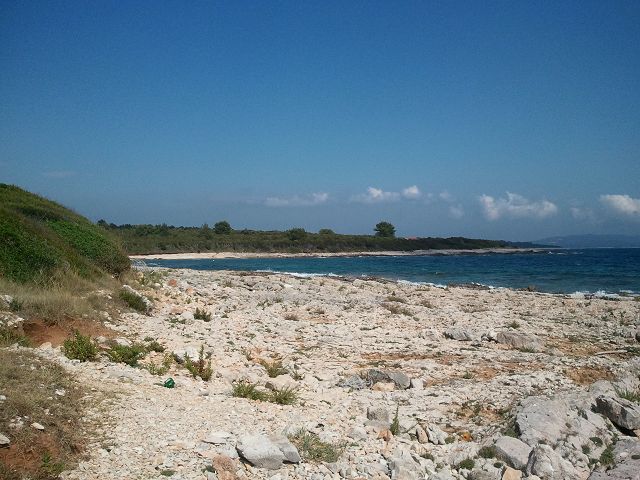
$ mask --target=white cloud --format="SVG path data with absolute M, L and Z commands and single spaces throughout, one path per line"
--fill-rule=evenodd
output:
M 268 197 L 263 204 L 270 207 L 288 207 L 311 206 L 315 206 L 323 204 L 327 202 L 329 198 L 329 194 L 324 192 L 318 192 L 303 196 L 294 195 L 293 197 L 284 198 L 278 197 Z
M 464 210 L 462 206 L 463 205 L 457 204 L 459 205 L 451 205 L 449 208 L 449 215 L 453 218 L 458 219 L 463 217 L 464 215 Z
M 640 199 L 631 198 L 629 195 L 613 194 L 600 195 L 600 201 L 610 208 L 620 213 L 627 215 L 640 215 Z
M 596 216 L 593 211 L 589 208 L 581 207 L 571 207 L 570 212 L 573 218 L 577 220 L 581 220 L 596 221 Z
M 450 202 L 454 201 L 454 198 L 447 190 L 443 191 L 438 195 L 440 199 L 446 202 Z
M 408 199 L 416 199 L 421 197 L 422 193 L 419 188 L 415 185 L 406 188 L 402 190 L 402 196 Z
M 45 176 L 46 177 L 59 179 L 71 177 L 76 175 L 76 171 L 48 171 L 41 174 Z
M 553 203 L 545 199 L 538 202 L 531 202 L 521 195 L 508 192 L 506 198 L 496 198 L 486 195 L 480 195 L 479 201 L 484 212 L 485 217 L 492 221 L 496 220 L 504 216 L 514 218 L 537 218 L 542 219 L 553 215 L 558 212 L 558 207 Z
M 384 191 L 380 189 L 373 187 L 368 187 L 367 192 L 363 194 L 356 195 L 352 197 L 352 201 L 363 203 L 378 203 L 394 201 L 398 200 L 400 198 L 400 194 L 398 192 L 394 192 Z

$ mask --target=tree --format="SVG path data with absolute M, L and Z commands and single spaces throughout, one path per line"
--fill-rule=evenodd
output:
M 318 233 L 321 235 L 334 235 L 335 233 L 332 229 L 324 228 L 323 228 L 318 231 Z
M 229 234 L 233 231 L 232 230 L 231 226 L 228 221 L 225 220 L 215 223 L 214 228 L 214 232 L 217 234 Z
M 388 237 L 392 238 L 395 237 L 395 227 L 391 223 L 384 221 L 377 223 L 374 230 L 376 232 L 375 235 L 379 237 Z
M 288 238 L 292 241 L 296 241 L 305 239 L 307 235 L 307 233 L 304 228 L 293 228 L 287 231 Z

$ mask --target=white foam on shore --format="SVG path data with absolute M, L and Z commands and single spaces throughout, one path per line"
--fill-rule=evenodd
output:
M 254 271 L 261 273 L 278 274 L 287 275 L 300 278 L 325 277 L 339 277 L 341 276 L 333 273 L 306 273 L 296 272 L 280 271 L 268 269 L 260 269 Z

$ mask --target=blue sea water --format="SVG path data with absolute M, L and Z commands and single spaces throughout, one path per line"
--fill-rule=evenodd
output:
M 539 291 L 552 293 L 601 292 L 612 294 L 640 294 L 640 249 L 569 249 L 565 250 L 552 250 L 542 253 L 430 256 L 322 257 L 174 260 L 148 260 L 146 265 L 201 270 L 222 270 L 282 272 L 306 275 L 334 275 L 354 277 L 369 276 L 397 280 L 445 285 L 468 283 L 476 283 L 496 287 L 523 288 L 533 286 Z

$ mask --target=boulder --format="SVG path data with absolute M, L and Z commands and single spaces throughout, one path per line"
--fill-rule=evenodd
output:
M 301 458 L 297 449 L 289 440 L 286 436 L 282 435 L 271 435 L 270 439 L 280 450 L 284 456 L 284 461 L 290 463 L 301 463 Z
M 512 467 L 521 470 L 526 467 L 532 448 L 528 445 L 519 439 L 507 436 L 501 436 L 496 441 L 495 446 L 497 458 L 505 462 Z
M 389 413 L 385 408 L 381 407 L 375 408 L 367 408 L 367 418 L 372 421 L 388 424 L 390 423 L 390 417 Z
M 411 379 L 406 374 L 396 371 L 383 371 L 376 369 L 369 369 L 366 373 L 366 377 L 370 384 L 374 384 L 379 382 L 386 383 L 393 382 L 399 389 L 408 389 L 411 384 Z
M 369 387 L 369 383 L 358 375 L 352 375 L 348 377 L 340 380 L 337 384 L 337 386 L 354 390 L 361 390 L 365 389 Z
M 574 466 L 559 455 L 549 445 L 539 444 L 534 447 L 530 456 L 526 468 L 527 475 L 536 475 L 542 480 L 584 480 L 585 476 L 578 471 Z
M 272 442 L 266 435 L 260 434 L 248 434 L 240 437 L 236 447 L 239 455 L 255 467 L 273 470 L 279 469 L 285 459 L 285 456 L 277 445 Z
M 3 447 L 8 447 L 10 444 L 10 439 L 6 436 L 4 434 L 0 434 L 0 448 Z
M 597 411 L 609 418 L 615 425 L 630 430 L 634 430 L 640 428 L 640 406 L 628 400 L 621 398 L 616 398 L 605 396 L 600 396 L 596 398 Z
M 566 433 L 566 424 L 572 415 L 567 401 L 562 398 L 555 398 L 551 399 L 541 396 L 531 396 L 523 400 L 516 415 L 516 424 L 520 433 L 520 439 L 532 447 L 541 442 L 546 444 L 555 445 Z
M 514 332 L 509 331 L 505 332 L 497 332 L 496 339 L 497 343 L 508 345 L 514 348 L 526 350 L 541 351 L 542 346 L 537 336 L 531 334 L 527 334 L 519 332 Z
M 589 476 L 589 480 L 637 480 L 640 476 L 640 440 L 637 438 L 626 437 L 619 440 L 616 444 L 613 450 L 614 460 L 614 464 L 612 468 L 606 471 L 599 470 L 594 472 Z
M 502 475 L 502 479 L 500 480 L 521 480 L 522 478 L 522 473 L 521 471 L 507 466 L 504 470 Z
M 459 341 L 471 341 L 477 338 L 477 336 L 475 333 L 468 330 L 457 327 L 453 327 L 446 330 L 444 333 L 445 338 L 451 339 Z
M 389 467 L 391 471 L 391 478 L 395 480 L 419 480 L 424 478 L 424 470 L 420 464 L 416 462 L 408 451 L 404 449 L 398 449 L 389 460 Z
M 429 440 L 428 436 L 425 430 L 419 425 L 417 425 L 415 430 L 416 436 L 419 442 L 423 444 L 428 442 Z
M 426 428 L 427 437 L 431 443 L 438 445 L 444 445 L 446 442 L 447 434 L 443 431 L 435 424 L 429 424 Z

